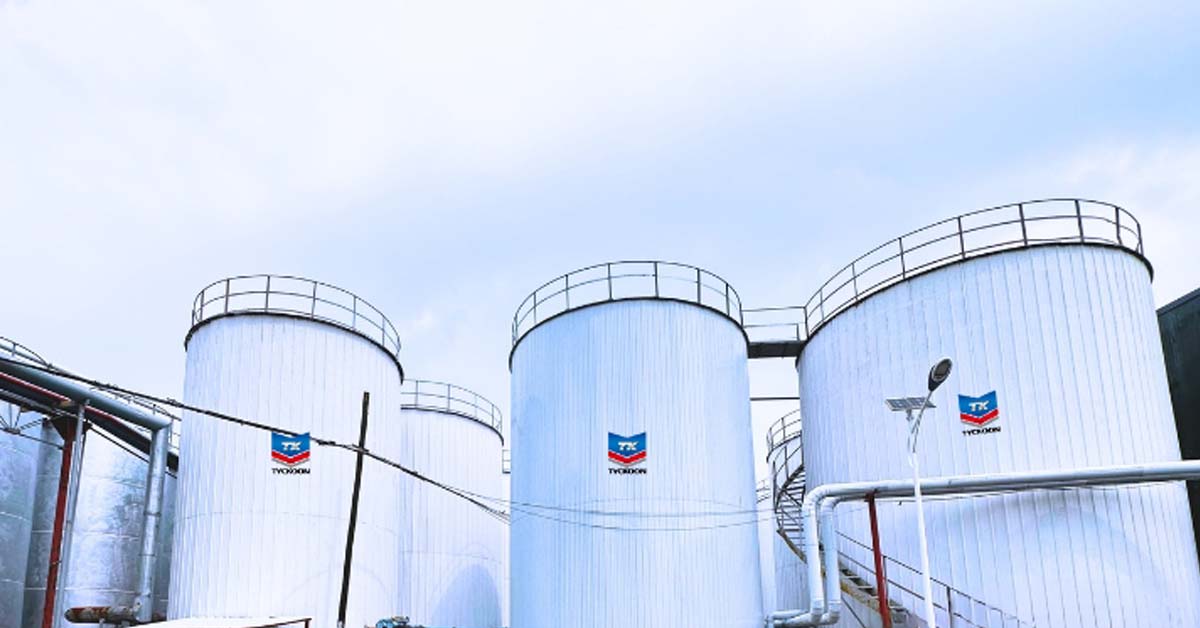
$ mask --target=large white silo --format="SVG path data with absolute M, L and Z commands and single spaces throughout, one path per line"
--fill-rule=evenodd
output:
M 410 605 L 402 610 L 417 625 L 498 628 L 503 625 L 503 580 L 508 566 L 503 562 L 503 539 L 508 533 L 507 523 L 499 515 L 430 484 L 412 482 L 412 541 L 399 558 L 411 568 Z M 445 484 L 481 497 L 479 501 L 499 511 L 504 509 L 496 499 L 501 496 L 502 415 L 497 407 L 480 395 L 452 384 L 410 379 L 402 387 L 401 424 L 413 453 L 412 466 L 423 474 Z
M 1142 255 L 1140 227 L 1124 210 L 1103 203 L 1070 200 L 1019 204 L 964 215 L 909 234 L 862 257 L 827 284 L 808 305 L 809 339 L 797 361 L 804 426 L 804 456 L 808 485 L 909 477 L 905 420 L 884 407 L 884 398 L 922 394 L 928 367 L 943 355 L 955 360 L 951 379 L 932 397 L 937 408 L 926 413 L 920 437 L 921 472 L 925 477 L 1159 462 L 1180 459 L 1150 287 L 1151 268 Z M 1184 486 L 1176 483 L 929 500 L 926 511 L 939 627 L 946 624 L 947 606 L 959 621 L 987 625 L 1003 617 L 1044 628 L 1200 625 L 1200 575 Z M 920 601 L 902 589 L 921 591 L 913 565 L 919 565 L 912 503 L 880 504 L 880 526 L 894 600 L 921 614 Z M 844 565 L 857 572 L 870 563 L 868 518 L 863 507 L 841 507 L 839 518 Z
M 754 472 L 747 369 L 747 348 L 737 295 L 724 281 L 695 267 L 659 262 L 621 262 L 582 269 L 544 285 L 520 306 L 515 320 L 512 358 L 512 507 L 511 544 L 512 625 L 522 627 L 657 627 L 686 623 L 751 628 L 762 622 Z
M 337 617 L 355 471 L 355 453 L 313 442 L 309 459 L 289 467 L 272 460 L 272 433 L 223 421 L 201 413 L 186 412 L 183 426 L 168 617 L 303 615 L 314 617 L 317 628 L 334 628 Z M 276 276 L 253 276 L 220 281 L 206 288 L 197 298 L 188 339 L 184 399 L 189 404 L 343 444 L 358 444 L 363 392 L 370 392 L 367 450 L 397 461 L 403 450 L 399 428 L 401 374 L 395 330 L 383 314 L 358 297 L 319 282 Z M 364 462 L 346 626 L 368 625 L 401 612 L 408 582 L 397 556 L 408 535 L 404 489 L 397 471 L 370 459 Z

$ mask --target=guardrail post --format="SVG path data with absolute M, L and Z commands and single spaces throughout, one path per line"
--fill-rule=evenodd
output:
M 899 257 L 901 268 L 901 278 L 906 280 L 906 268 L 904 254 L 903 239 L 903 235 L 897 239 L 899 250 Z
M 960 244 L 960 251 L 961 259 L 966 259 L 965 242 L 961 216 L 956 217 L 957 223 L 958 233 Z
M 564 276 L 565 289 L 564 293 L 565 297 L 565 307 L 568 311 L 570 309 L 569 292 L 570 287 L 569 282 L 569 274 Z
M 446 385 L 446 408 L 448 411 L 451 410 L 451 401 L 452 391 L 451 386 L 448 382 Z
M 1144 247 L 1143 243 L 1141 226 L 1139 221 L 1137 224 L 1137 235 L 1138 239 L 1137 248 L 1137 252 L 1144 255 Z
M 852 285 L 854 292 L 854 301 L 857 305 L 859 298 L 859 292 L 857 284 L 857 279 L 856 264 L 857 260 L 853 261 L 852 262 L 850 267 L 852 276 Z
M 612 269 L 612 264 L 607 262 L 607 276 L 608 298 L 610 301 L 613 300 Z
M 266 278 L 265 301 L 264 302 L 264 311 L 269 311 L 269 300 L 270 292 L 271 276 L 268 275 Z
M 1115 221 L 1116 229 L 1117 240 L 1119 245 L 1123 246 L 1122 236 L 1121 232 L 1120 215 L 1120 208 L 1114 206 Z
M 729 292 L 730 288 L 728 282 L 725 285 L 725 293 L 726 311 L 727 315 L 731 313 L 730 298 Z
M 1022 240 L 1023 246 L 1028 246 L 1028 241 L 1027 228 L 1024 211 L 1023 210 L 1023 203 L 1018 203 L 1019 218 L 1022 234 Z
M 352 294 L 352 329 L 357 329 L 357 297 Z
M 653 275 L 655 290 L 655 298 L 659 297 L 659 285 L 658 266 L 658 262 L 653 262 Z
M 225 284 L 224 309 L 224 313 L 228 313 L 229 309 L 230 287 L 230 279 L 226 279 Z
M 1074 203 L 1076 211 L 1078 225 L 1081 243 L 1086 241 L 1084 231 L 1081 209 L 1079 200 L 1075 198 Z
M 316 281 L 313 281 L 313 290 L 311 307 L 310 312 L 311 316 L 315 317 L 315 310 L 317 302 L 317 298 L 318 284 Z
M 702 296 L 702 282 L 701 271 L 698 267 L 696 270 L 697 280 L 697 303 L 703 305 Z

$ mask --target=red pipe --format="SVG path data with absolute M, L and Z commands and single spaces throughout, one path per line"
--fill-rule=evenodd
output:
M 892 628 L 892 620 L 886 587 L 886 575 L 884 571 L 884 558 L 880 548 L 880 539 L 875 496 L 872 492 L 867 497 L 869 512 L 876 577 L 876 585 L 880 614 L 884 628 Z
M 49 565 L 43 611 L 42 628 L 53 628 L 57 586 L 58 582 L 66 505 L 68 494 L 68 487 L 71 477 L 72 460 L 75 437 L 76 425 L 75 421 L 64 421 L 66 426 L 63 431 L 64 441 L 61 460 L 59 484 L 56 499 L 56 506 L 50 550 Z

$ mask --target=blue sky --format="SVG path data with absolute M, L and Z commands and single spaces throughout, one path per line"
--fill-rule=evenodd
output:
M 75 370 L 160 394 L 179 396 L 191 299 L 207 282 L 232 274 L 266 272 L 305 275 L 350 289 L 382 308 L 400 328 L 409 375 L 458 382 L 507 407 L 509 324 L 517 304 L 541 282 L 579 266 L 616 259 L 671 259 L 700 265 L 729 279 L 749 306 L 801 303 L 834 271 L 864 251 L 913 228 L 971 209 L 1047 196 L 1085 196 L 1124 205 L 1143 221 L 1159 305 L 1200 286 L 1200 259 L 1190 241 L 1200 229 L 1200 9 L 1197 3 L 837 3 L 759 2 L 467 3 L 54 3 L 25 0 L 0 2 L 0 257 L 7 270 L 0 332 Z M 756 394 L 790 394 L 796 385 L 787 361 L 753 365 Z M 759 429 L 787 408 L 756 408 Z

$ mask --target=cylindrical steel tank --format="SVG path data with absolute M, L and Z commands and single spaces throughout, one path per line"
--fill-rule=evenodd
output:
M 46 423 L 34 435 L 42 441 L 37 447 L 37 474 L 35 482 L 35 505 L 31 528 L 28 560 L 25 581 L 25 594 L 22 626 L 29 628 L 40 627 L 44 606 L 57 492 L 59 483 L 61 460 L 61 438 L 53 426 Z
M 305 462 L 303 441 L 273 439 L 273 433 L 196 412 L 184 413 L 168 617 L 301 615 L 314 617 L 316 628 L 334 628 L 337 619 L 356 461 L 353 451 L 312 442 Z M 383 314 L 358 297 L 320 282 L 277 276 L 253 276 L 220 281 L 200 292 L 193 310 L 193 326 L 188 335 L 184 398 L 188 404 L 346 445 L 358 445 L 364 391 L 370 393 L 367 449 L 395 461 L 404 450 L 399 427 L 401 374 L 395 330 Z M 397 556 L 407 540 L 409 505 L 397 470 L 369 458 L 364 464 L 350 582 L 346 626 L 368 625 L 402 612 L 408 579 Z
M 144 455 L 134 453 L 128 445 L 117 445 L 110 436 L 92 429 L 86 434 L 75 527 L 72 537 L 68 567 L 63 577 L 63 607 L 101 605 L 132 605 L 136 596 L 137 565 L 141 550 L 141 529 L 147 465 Z M 24 626 L 40 626 L 59 483 L 62 439 L 53 427 L 47 425 L 32 434 L 43 441 L 37 448 L 38 457 L 35 507 L 30 534 L 29 557 L 24 583 Z M 175 477 L 169 472 L 164 483 L 165 493 L 158 545 L 155 614 L 165 614 L 174 512 Z M 65 625 L 63 618 L 56 618 L 56 625 Z
M 972 213 L 914 232 L 859 259 L 808 303 L 810 338 L 797 361 L 804 426 L 804 456 L 809 487 L 835 482 L 909 477 L 904 414 L 888 412 L 884 398 L 924 395 L 928 368 L 942 355 L 955 360 L 951 378 L 931 399 L 938 407 L 925 413 L 918 446 L 923 477 L 1171 461 L 1180 459 L 1150 287 L 1151 268 L 1142 255 L 1140 228 L 1128 212 L 1100 202 L 1066 201 L 1025 203 Z M 1099 488 L 932 500 L 926 504 L 938 626 L 946 623 L 946 609 L 975 624 L 1003 615 L 1040 628 L 1200 626 L 1200 575 L 1184 486 L 1177 483 L 1114 489 Z M 921 591 L 913 565 L 919 565 L 913 505 L 907 501 L 880 505 L 882 552 L 889 557 L 888 576 L 911 591 Z M 871 565 L 866 509 L 849 505 L 839 510 L 843 565 Z M 921 602 L 894 586 L 892 597 L 920 615 Z
M 25 437 L 41 431 L 26 429 L 19 435 L 4 431 L 0 432 L 0 624 L 10 620 L 14 622 L 22 616 L 26 573 L 34 508 L 34 496 L 36 483 L 38 443 Z M 15 406 L 0 402 L 0 422 L 7 427 L 15 427 L 35 416 L 31 414 L 21 414 Z
M 520 306 L 514 322 L 514 348 L 512 352 L 512 624 L 521 627 L 658 627 L 687 623 L 750 628 L 762 623 L 755 489 L 747 367 L 747 346 L 736 292 L 716 276 L 690 266 L 660 262 L 621 262 L 582 269 L 544 285 Z
M 416 625 L 497 628 L 502 626 L 502 604 L 504 571 L 502 539 L 507 533 L 507 524 L 497 515 L 431 484 L 409 480 L 413 485 L 411 508 L 413 525 L 411 546 L 399 557 L 412 570 L 410 606 L 401 610 Z M 412 466 L 428 477 L 479 496 L 496 510 L 504 509 L 502 503 L 486 501 L 501 496 L 502 419 L 498 407 L 477 394 L 452 384 L 408 379 L 402 389 L 402 423 L 406 440 L 412 446 Z

